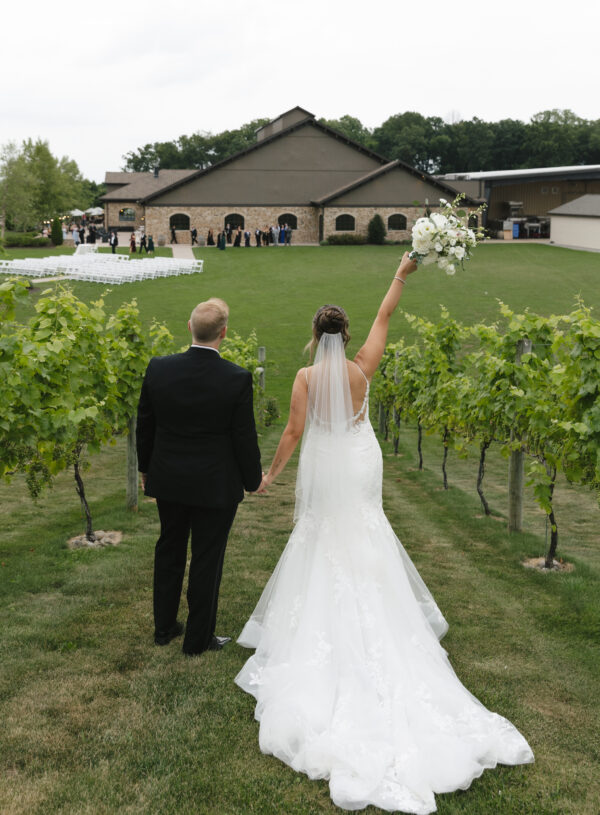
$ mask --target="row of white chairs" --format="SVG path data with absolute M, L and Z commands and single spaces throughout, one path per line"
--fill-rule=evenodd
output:
M 60 277 L 70 279 L 104 283 L 114 283 L 118 284 L 162 277 L 203 272 L 203 261 L 194 259 L 166 258 L 161 257 L 130 260 L 127 255 L 90 253 L 84 253 L 79 255 L 67 255 L 9 260 L 0 260 L 0 273 L 33 277 Z

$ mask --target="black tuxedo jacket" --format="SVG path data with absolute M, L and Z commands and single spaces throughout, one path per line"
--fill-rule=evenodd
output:
M 191 347 L 186 352 L 164 357 L 155 357 L 149 363 L 142 387 L 137 416 L 137 446 L 139 471 L 147 474 L 146 495 L 187 505 L 214 507 L 225 507 L 234 505 L 243 499 L 244 490 L 253 491 L 259 487 L 262 475 L 253 410 L 252 376 L 248 371 L 224 359 L 215 350 Z

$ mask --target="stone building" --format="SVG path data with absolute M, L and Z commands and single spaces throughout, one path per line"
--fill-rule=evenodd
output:
M 117 229 L 125 210 L 132 226 L 145 225 L 146 232 L 160 242 L 169 242 L 170 229 L 175 228 L 178 242 L 190 242 L 190 229 L 195 227 L 203 238 L 211 228 L 216 235 L 227 224 L 252 231 L 284 222 L 293 228 L 293 243 L 314 244 L 334 234 L 347 233 L 366 235 L 368 222 L 375 213 L 380 213 L 391 240 L 409 239 L 414 221 L 423 214 L 423 206 L 438 207 L 440 198 L 451 199 L 457 194 L 455 188 L 400 161 L 390 161 L 316 120 L 314 115 L 296 106 L 258 130 L 255 144 L 209 168 L 193 171 L 160 170 L 153 173 L 107 173 L 107 182 L 116 184 L 124 178 L 130 182 L 121 187 L 114 186 L 103 196 L 108 210 L 107 227 Z M 465 205 L 475 207 L 479 203 L 470 197 Z

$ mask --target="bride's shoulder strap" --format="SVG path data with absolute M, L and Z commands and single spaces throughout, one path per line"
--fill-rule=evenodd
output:
M 365 380 L 367 387 L 369 386 L 369 382 L 368 378 L 364 372 L 359 364 L 354 361 L 351 362 L 358 368 L 358 369 L 362 375 Z

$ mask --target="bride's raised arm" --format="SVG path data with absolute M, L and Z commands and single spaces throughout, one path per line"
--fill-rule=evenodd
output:
M 390 319 L 399 302 L 407 276 L 417 269 L 417 263 L 409 258 L 409 253 L 405 252 L 389 288 L 382 301 L 366 341 L 357 353 L 354 360 L 370 381 L 378 367 L 385 349 Z

